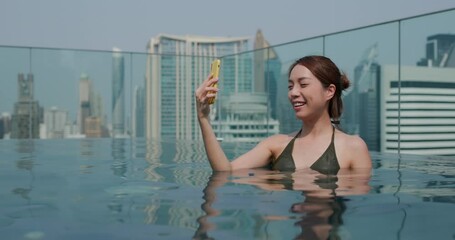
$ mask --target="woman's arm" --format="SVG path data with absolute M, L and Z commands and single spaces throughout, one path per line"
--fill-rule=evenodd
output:
M 197 113 L 198 120 L 201 130 L 205 148 L 209 162 L 213 170 L 218 171 L 228 171 L 236 169 L 261 167 L 266 165 L 272 155 L 268 143 L 271 140 L 267 139 L 260 143 L 254 148 L 238 158 L 231 163 L 227 158 L 219 143 L 216 138 L 216 136 L 210 123 L 209 115 L 210 111 L 210 106 L 208 103 L 208 99 L 214 97 L 219 90 L 215 87 L 211 86 L 219 80 L 210 76 L 199 86 L 199 87 L 195 92 L 196 99 Z
M 352 169 L 367 169 L 372 168 L 372 162 L 367 145 L 366 144 L 363 139 L 357 136 L 352 136 L 352 141 L 350 141 L 350 146 L 352 157 L 351 156 L 352 161 L 350 165 Z

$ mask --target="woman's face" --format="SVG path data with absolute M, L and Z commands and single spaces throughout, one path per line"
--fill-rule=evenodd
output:
M 291 71 L 288 83 L 288 97 L 294 110 L 296 114 L 297 118 L 302 119 L 312 116 L 320 115 L 322 113 L 327 112 L 327 108 L 328 102 L 333 95 L 330 92 L 329 88 L 324 88 L 321 83 L 312 73 L 309 69 L 304 66 L 300 65 L 296 65 Z

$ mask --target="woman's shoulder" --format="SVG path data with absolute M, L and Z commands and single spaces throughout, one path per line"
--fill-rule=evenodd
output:
M 261 142 L 265 148 L 269 149 L 269 150 L 273 155 L 276 158 L 296 135 L 298 133 L 297 131 L 289 134 L 276 134 L 269 137 L 265 139 Z
M 288 141 L 295 137 L 299 132 L 300 131 L 294 131 L 296 132 L 288 133 L 283 133 L 275 134 L 267 138 L 268 139 L 271 141 L 283 141 L 287 140 Z
M 371 168 L 372 163 L 369 154 L 368 148 L 365 142 L 360 136 L 356 135 L 350 135 L 337 130 L 336 134 L 335 145 L 336 150 L 338 158 L 340 165 L 343 165 L 347 167 L 362 168 Z
M 343 145 L 343 149 L 355 150 L 362 149 L 366 149 L 367 147 L 366 143 L 364 141 L 360 136 L 356 135 L 351 135 L 343 132 L 339 130 L 336 130 L 336 140 L 339 144 Z
M 272 148 L 279 147 L 279 149 L 281 145 L 289 143 L 289 141 L 290 141 L 297 135 L 298 131 L 288 134 L 275 134 L 271 136 L 268 137 L 261 142 L 271 147 Z

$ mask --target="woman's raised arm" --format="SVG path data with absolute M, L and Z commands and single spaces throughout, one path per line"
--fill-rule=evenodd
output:
M 195 93 L 197 110 L 197 115 L 201 131 L 207 156 L 211 166 L 214 171 L 228 171 L 236 169 L 261 167 L 267 165 L 272 154 L 269 147 L 270 138 L 267 139 L 260 143 L 254 148 L 237 159 L 231 162 L 228 159 L 216 138 L 216 136 L 210 123 L 209 115 L 210 111 L 210 105 L 207 100 L 214 97 L 218 91 L 218 88 L 212 86 L 219 80 L 210 76 L 196 89 Z

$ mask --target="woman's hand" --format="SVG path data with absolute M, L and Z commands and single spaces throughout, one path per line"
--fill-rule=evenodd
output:
M 218 91 L 218 88 L 212 86 L 218 82 L 218 78 L 213 78 L 213 76 L 209 74 L 208 78 L 203 81 L 201 85 L 197 88 L 195 92 L 197 111 L 197 115 L 199 119 L 204 118 L 208 118 L 210 111 L 210 105 L 208 102 L 209 99 L 215 97 Z

